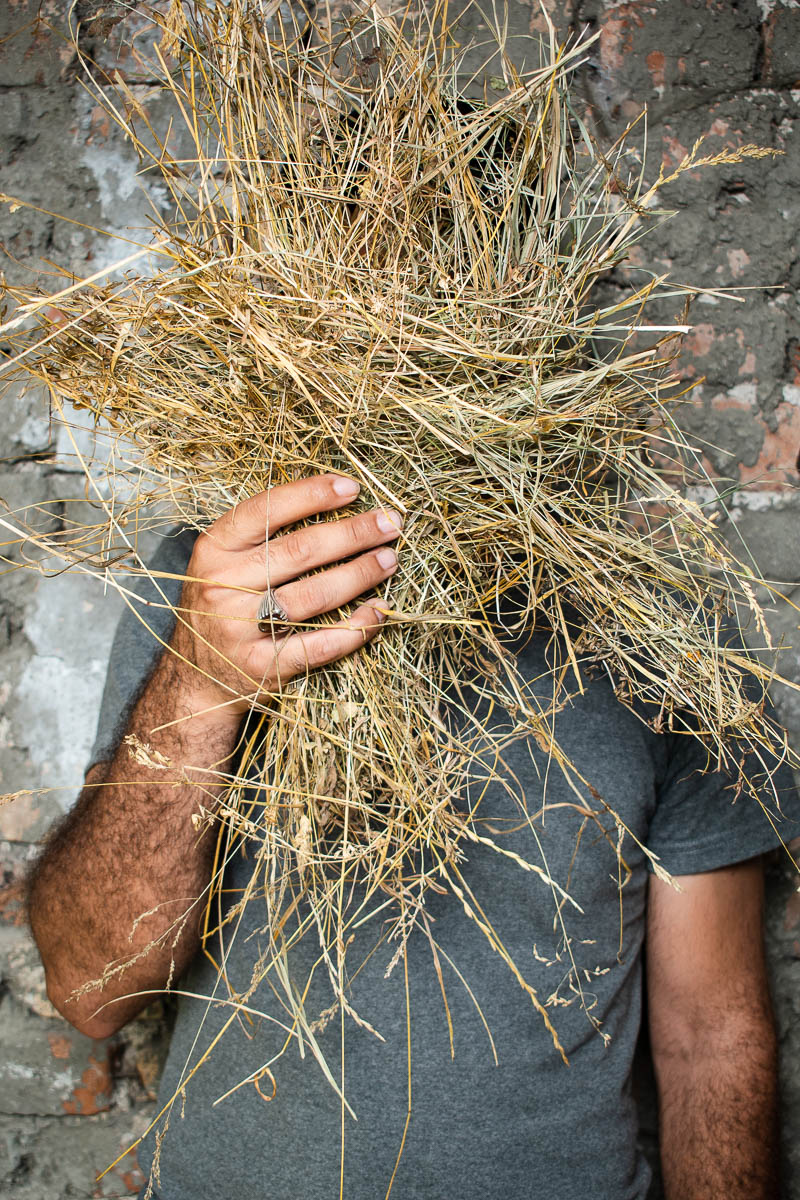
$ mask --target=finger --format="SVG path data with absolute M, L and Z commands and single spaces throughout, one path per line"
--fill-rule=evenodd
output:
M 219 540 L 224 549 L 235 551 L 257 546 L 284 526 L 320 513 L 330 511 L 349 503 L 358 495 L 361 486 L 355 481 L 341 475 L 328 474 L 315 476 L 274 487 L 245 500 L 224 514 L 207 531 L 208 535 Z
M 397 567 L 397 556 L 390 547 L 383 547 L 377 551 L 365 554 L 352 561 L 295 582 L 275 590 L 274 595 L 290 621 L 303 621 L 338 608 L 375 587 L 394 573 Z
M 284 682 L 317 667 L 330 663 L 356 652 L 376 636 L 385 620 L 384 615 L 372 604 L 364 604 L 354 611 L 349 618 L 335 625 L 292 636 L 282 643 L 276 656 L 274 669 L 278 672 L 279 682 Z M 274 642 L 269 652 L 274 654 Z
M 267 561 L 261 561 L 261 586 L 277 586 L 321 566 L 349 558 L 370 548 L 394 540 L 399 534 L 403 524 L 401 515 L 393 510 L 380 510 L 337 521 L 322 522 L 300 528 L 269 542 Z

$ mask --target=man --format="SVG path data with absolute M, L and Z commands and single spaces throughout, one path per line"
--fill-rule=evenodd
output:
M 640 1021 L 645 931 L 650 1034 L 659 1094 L 663 1175 L 668 1200 L 758 1200 L 777 1196 L 775 1044 L 762 950 L 762 880 L 758 855 L 778 842 L 772 820 L 743 796 L 734 804 L 728 780 L 707 771 L 703 750 L 692 737 L 655 733 L 620 703 L 600 673 L 557 715 L 555 736 L 602 801 L 577 797 L 535 744 L 517 743 L 482 789 L 481 811 L 495 839 L 512 853 L 529 854 L 532 833 L 550 878 L 566 888 L 581 912 L 508 857 L 471 845 L 461 873 L 505 947 L 546 1002 L 571 1065 L 565 1067 L 531 1002 L 454 894 L 428 894 L 423 921 L 409 939 L 401 962 L 385 977 L 397 947 L 381 943 L 380 918 L 353 932 L 346 995 L 372 1030 L 330 1012 L 331 996 L 310 934 L 292 948 L 286 980 L 268 979 L 214 1047 L 262 949 L 263 899 L 240 908 L 210 946 L 224 961 L 225 987 L 199 948 L 202 901 L 212 869 L 214 832 L 197 833 L 191 817 L 216 803 L 216 776 L 234 757 L 247 702 L 309 669 L 359 651 L 381 630 L 381 608 L 369 595 L 395 571 L 398 514 L 375 512 L 298 527 L 295 522 L 342 508 L 357 497 L 355 482 L 326 474 L 284 485 L 239 504 L 198 537 L 168 539 L 154 568 L 185 577 L 174 630 L 168 609 L 135 609 L 117 635 L 93 760 L 79 804 L 50 842 L 31 882 L 30 913 L 54 1005 L 80 1029 L 95 1038 L 113 1034 L 169 982 L 183 995 L 160 1100 L 178 1099 L 148 1142 L 143 1162 L 161 1200 L 271 1198 L 488 1196 L 644 1198 L 650 1174 L 637 1145 L 630 1072 Z M 304 622 L 365 595 L 349 621 L 276 639 L 257 628 L 258 593 L 269 587 L 290 620 Z M 558 642 L 544 629 L 524 638 L 507 638 L 533 691 L 550 688 Z M 253 869 L 246 842 L 227 865 L 225 903 L 235 904 Z M 173 765 L 159 772 L 131 757 L 122 734 L 153 744 Z M 303 994 L 312 1029 L 292 1041 L 285 988 Z M 659 856 L 681 890 L 649 872 L 643 844 Z M 313 1036 L 334 1073 L 326 1080 L 310 1051 Z M 475 711 L 488 728 L 503 716 L 483 709 L 476 693 Z M 102 991 L 83 988 L 121 960 L 126 970 L 106 973 Z M 798 827 L 772 810 L 786 841 Z M 135 619 L 144 612 L 156 638 Z

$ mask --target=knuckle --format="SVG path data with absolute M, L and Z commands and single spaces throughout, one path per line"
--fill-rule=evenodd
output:
M 377 578 L 374 556 L 370 555 L 363 555 L 351 564 L 351 585 L 350 590 L 354 597 L 373 585 Z
M 274 550 L 275 543 L 266 542 L 243 553 L 239 570 L 240 578 L 253 575 L 257 572 L 259 579 L 263 576 L 269 577 L 271 561 Z
M 207 531 L 199 534 L 194 544 L 186 573 L 198 575 L 198 569 L 204 566 L 206 562 L 213 558 L 215 554 L 215 544 L 213 539 Z
M 291 600 L 287 606 L 285 589 L 276 589 L 274 595 L 290 618 L 297 620 L 302 620 L 311 615 L 324 610 L 324 588 L 318 578 L 313 577 L 294 582 L 292 589 Z
M 360 518 L 359 519 L 345 522 L 345 533 L 347 545 L 351 552 L 360 549 L 370 539 L 374 536 L 374 532 L 368 519 Z
M 336 631 L 332 629 L 324 629 L 319 631 L 312 644 L 313 648 L 311 661 L 317 663 L 324 663 L 338 656 L 340 652 L 340 639 Z
M 360 574 L 362 582 L 366 585 L 372 585 L 381 579 L 384 574 L 384 569 L 380 564 L 375 554 L 373 553 L 364 555 L 360 562 Z
M 291 564 L 297 567 L 303 567 L 307 564 L 309 555 L 308 538 L 305 530 L 294 530 L 280 539 L 280 548 Z
M 299 582 L 299 594 L 297 594 L 297 603 L 302 609 L 303 616 L 296 619 L 302 620 L 311 617 L 318 617 L 320 613 L 327 612 L 336 607 L 336 602 L 331 593 L 331 585 L 324 572 L 319 573 Z
M 383 616 L 377 609 L 365 606 L 363 613 L 363 620 L 364 622 L 359 631 L 362 634 L 365 641 L 372 639 L 380 632 L 383 622 Z
M 286 680 L 305 672 L 310 664 L 304 640 L 300 636 L 290 638 L 276 653 L 275 660 L 280 678 Z

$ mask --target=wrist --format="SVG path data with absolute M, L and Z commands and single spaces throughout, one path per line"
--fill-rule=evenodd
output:
M 180 741 L 195 742 L 199 740 L 214 745 L 227 740 L 233 742 L 246 709 L 242 700 L 205 677 L 202 671 L 184 657 L 179 647 L 171 645 L 165 649 L 152 682 L 163 697 L 165 710 L 170 712 L 169 724 Z

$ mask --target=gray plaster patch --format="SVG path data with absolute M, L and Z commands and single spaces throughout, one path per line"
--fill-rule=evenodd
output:
M 53 437 L 49 415 L 47 391 L 42 385 L 24 385 L 16 383 L 1 388 L 3 415 L 8 448 L 12 454 L 16 451 L 21 454 L 34 454 L 47 452 Z
M 104 595 L 101 581 L 85 575 L 72 574 L 39 581 L 25 621 L 25 632 L 34 652 L 17 686 L 12 720 L 16 744 L 26 748 L 34 776 L 44 786 L 64 788 L 58 795 L 61 806 L 67 809 L 79 789 L 93 738 L 109 650 L 122 602 L 112 592 Z
M 53 1056 L 45 1033 L 58 1028 L 58 1019 L 49 1027 L 30 1020 L 27 1011 L 7 996 L 0 1004 L 0 1114 L 63 1115 L 65 1103 L 69 1103 L 86 1067 L 89 1055 L 97 1046 L 88 1039 L 79 1039 L 67 1061 Z

